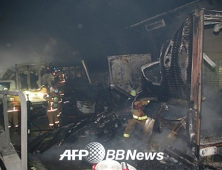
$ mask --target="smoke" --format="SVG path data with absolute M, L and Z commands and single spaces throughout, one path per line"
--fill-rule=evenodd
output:
M 2 75 L 7 69 L 11 69 L 14 70 L 15 63 L 16 64 L 39 63 L 44 63 L 42 62 L 48 63 L 53 61 L 53 57 L 56 53 L 57 45 L 58 44 L 56 39 L 52 37 L 47 37 L 46 39 L 42 39 L 37 37 L 29 37 L 31 38 L 26 38 L 22 40 L 21 39 L 16 41 L 8 42 L 4 42 L 4 44 L 1 44 L 0 49 L 0 58 L 1 62 L 0 75 Z
M 78 49 L 75 48 L 73 49 L 70 44 L 69 44 L 65 41 L 49 35 L 47 35 L 42 34 L 37 36 L 31 35 L 33 36 L 24 35 L 24 39 L 20 38 L 16 40 L 1 40 L 0 45 L 0 59 L 1 63 L 0 72 L 0 77 L 4 74 L 7 69 L 9 69 L 14 70 L 15 64 L 27 64 L 50 63 L 56 63 L 65 64 L 69 63 L 69 65 L 76 62 L 76 61 L 80 61 L 79 53 Z
M 206 100 L 202 102 L 202 116 L 201 129 L 203 133 L 202 134 L 203 137 L 210 137 L 214 136 L 221 135 L 220 133 L 222 128 L 222 123 L 221 125 L 222 120 L 221 109 L 221 98 L 220 94 L 216 92 L 213 88 L 206 86 L 204 86 L 204 91 L 203 95 L 206 99 Z

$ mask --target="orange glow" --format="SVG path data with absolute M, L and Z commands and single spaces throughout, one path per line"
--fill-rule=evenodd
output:
M 49 112 L 53 112 L 58 110 L 56 109 L 55 109 L 46 110 Z
M 18 112 L 20 110 L 17 109 L 13 109 L 15 110 L 10 110 L 6 111 L 9 113 L 12 112 Z

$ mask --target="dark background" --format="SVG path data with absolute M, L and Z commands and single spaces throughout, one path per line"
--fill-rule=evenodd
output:
M 10 0 L 1 0 L 0 3 L 0 72 L 12 67 L 16 64 L 20 63 L 41 62 L 48 62 L 59 63 L 65 65 L 76 65 L 80 64 L 81 58 L 85 60 L 91 70 L 107 70 L 107 56 L 125 54 L 135 54 L 152 53 L 152 55 L 157 55 L 160 47 L 165 39 L 158 39 L 152 36 L 155 34 L 162 36 L 168 33 L 161 29 L 154 32 L 148 32 L 142 27 L 126 28 L 131 25 L 161 13 L 168 11 L 185 4 L 192 2 L 192 0 L 100 0 Z M 218 1 L 207 1 L 208 4 L 213 3 L 222 4 Z M 181 17 L 178 23 L 179 26 L 183 21 L 185 17 Z M 169 20 L 169 24 L 174 22 Z M 175 15 L 182 16 L 179 13 Z M 178 26 L 173 28 L 177 29 Z

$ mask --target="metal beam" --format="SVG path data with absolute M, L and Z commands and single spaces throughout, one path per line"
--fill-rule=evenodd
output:
M 28 169 L 27 164 L 28 166 L 27 157 L 27 110 L 26 99 L 24 95 L 21 91 L 0 91 L 0 95 L 1 93 L 3 96 L 3 100 L 4 118 L 5 127 L 6 139 L 6 146 L 10 146 L 10 141 L 8 125 L 8 121 L 7 106 L 7 95 L 18 96 L 19 96 L 20 100 L 21 110 L 21 168 L 22 170 L 26 170 Z
M 200 135 L 201 119 L 201 115 L 202 95 L 202 83 L 203 63 L 203 39 L 204 19 L 204 11 L 203 9 L 201 10 L 195 10 L 193 17 L 193 45 L 192 62 L 192 66 L 191 91 L 190 100 L 193 104 L 193 109 L 197 112 L 195 121 L 196 127 L 195 132 L 196 136 L 195 140 L 196 148 L 196 155 L 198 159 L 199 157 Z
M 184 5 L 178 7 L 172 10 L 165 12 L 149 18 L 134 24 L 129 26 L 130 27 L 126 27 L 126 29 L 129 28 L 135 27 L 145 23 L 146 22 L 150 21 L 159 17 L 161 17 L 167 15 L 167 14 L 175 12 L 189 6 L 199 2 L 201 0 L 195 0 L 195 1 L 188 3 Z
M 8 116 L 7 109 L 8 111 L 7 102 L 7 95 L 5 94 L 3 94 L 3 108 L 4 118 L 5 132 L 5 140 L 7 148 L 11 147 L 10 146 L 10 138 L 8 124 Z
M 22 170 L 27 170 L 27 166 L 28 164 L 27 159 L 28 161 L 27 154 L 28 151 L 27 146 L 27 141 L 28 137 L 27 130 L 27 110 L 26 99 L 23 93 L 22 92 L 18 92 L 18 95 L 20 99 L 21 109 L 21 150 L 22 166 Z

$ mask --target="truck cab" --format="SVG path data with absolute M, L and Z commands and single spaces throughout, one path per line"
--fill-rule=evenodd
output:
M 42 85 L 42 76 L 44 75 L 45 71 L 45 70 L 49 68 L 49 64 L 43 63 L 39 64 L 17 64 L 15 65 L 16 73 L 16 82 L 17 90 L 19 90 L 23 92 L 26 97 L 27 101 L 29 100 L 31 103 L 31 109 L 34 117 L 37 117 L 45 115 L 48 104 L 48 102 L 46 98 L 47 94 L 47 88 Z

